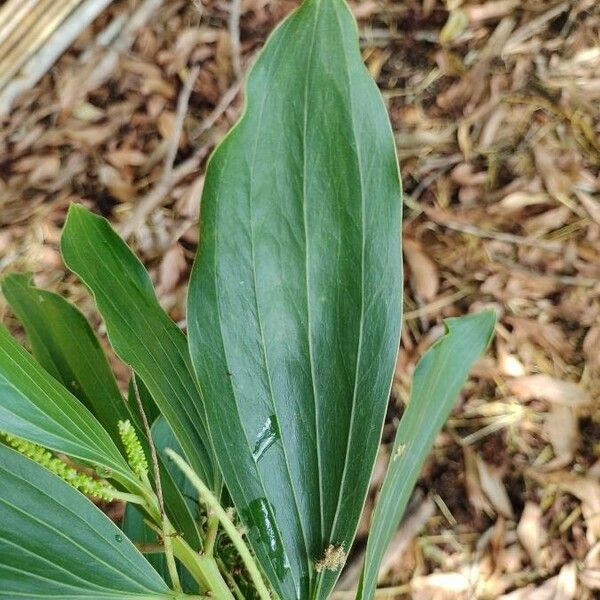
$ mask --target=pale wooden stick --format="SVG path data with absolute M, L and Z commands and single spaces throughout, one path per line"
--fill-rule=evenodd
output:
M 50 0 L 51 4 L 46 13 L 42 14 L 35 24 L 26 32 L 12 49 L 0 62 L 0 88 L 4 87 L 35 52 L 41 48 L 59 26 L 82 0 L 64 0 L 54 5 L 54 0 Z M 58 5 L 57 9 L 53 8 Z
M 0 92 L 0 114 L 8 112 L 14 101 L 19 95 L 33 87 L 48 71 L 60 56 L 73 42 L 81 32 L 110 4 L 111 0 L 85 0 L 78 8 L 69 15 L 59 28 L 55 30 L 44 46 L 38 50 L 23 67 L 18 78 L 12 79 Z
M 0 10 L 0 48 L 8 36 L 22 21 L 24 16 L 29 13 L 38 0 L 9 0 Z

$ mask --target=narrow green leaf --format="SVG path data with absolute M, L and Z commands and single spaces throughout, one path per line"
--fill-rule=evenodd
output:
M 92 293 L 106 324 L 109 339 L 118 356 L 133 368 L 143 381 L 153 399 L 170 424 L 185 455 L 192 466 L 215 490 L 220 488 L 220 478 L 205 423 L 203 402 L 194 378 L 185 336 L 160 307 L 149 276 L 142 264 L 112 228 L 106 219 L 93 214 L 80 205 L 71 205 L 61 239 L 61 249 L 66 265 L 79 276 Z
M 173 599 L 177 597 L 130 542 L 106 516 L 82 495 L 47 470 L 20 454 L 0 444 L 0 599 L 13 600 L 17 599 L 54 598 L 62 600 L 113 600 L 150 600 Z
M 117 480 L 127 481 L 135 487 L 139 484 L 120 452 L 108 434 L 85 406 L 38 364 L 36 360 L 15 341 L 4 326 L 0 324 L 0 430 L 25 439 L 55 451 L 61 452 L 92 465 L 109 469 Z
M 2 283 L 2 291 L 24 326 L 35 357 L 44 368 L 90 408 L 103 426 L 111 435 L 118 448 L 122 445 L 117 425 L 118 421 L 130 419 L 136 428 L 138 436 L 148 457 L 150 453 L 145 434 L 141 426 L 135 398 L 130 398 L 127 404 L 123 400 L 102 348 L 84 316 L 73 306 L 61 297 L 53 293 L 33 287 L 29 275 L 14 274 L 6 277 Z M 168 471 L 161 469 L 161 479 L 168 513 L 175 527 L 182 532 L 187 542 L 195 549 L 200 549 L 201 540 L 194 520 L 181 494 Z M 145 407 L 156 410 L 153 402 L 141 381 L 139 387 Z
M 380 564 L 386 549 L 398 526 L 421 470 L 422 465 L 432 447 L 436 437 L 445 422 L 473 364 L 489 345 L 495 328 L 496 318 L 494 311 L 484 311 L 480 313 L 445 320 L 446 334 L 435 343 L 420 360 L 415 370 L 409 403 L 398 428 L 389 465 L 372 518 L 362 578 L 357 596 L 357 600 L 370 600 L 374 596 Z
M 206 401 L 209 427 L 228 489 L 249 532 L 249 538 L 265 572 L 282 599 L 326 599 L 342 567 L 317 572 L 316 564 L 330 545 L 348 551 L 356 532 L 379 442 L 398 345 L 401 309 L 401 194 L 393 137 L 383 102 L 361 59 L 356 26 L 344 0 L 307 0 L 273 34 L 248 78 L 245 115 L 215 152 L 208 167 L 202 201 L 201 243 L 189 288 L 188 323 L 192 358 Z
M 33 286 L 30 274 L 12 274 L 2 280 L 2 291 L 11 307 L 24 327 L 34 355 L 40 364 L 88 407 L 115 441 L 119 443 L 117 421 L 129 418 L 129 414 L 105 355 L 87 320 L 80 311 L 59 295 Z

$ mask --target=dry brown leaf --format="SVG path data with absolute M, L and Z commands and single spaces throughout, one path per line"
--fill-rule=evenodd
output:
M 531 236 L 540 237 L 552 231 L 559 229 L 567 223 L 572 214 L 571 210 L 565 206 L 560 206 L 551 210 L 546 210 L 538 216 L 529 218 L 525 221 L 523 226 L 526 232 Z
M 582 190 L 576 189 L 575 188 L 574 192 L 580 202 L 593 220 L 598 224 L 600 224 L 600 199 L 596 198 Z
M 464 574 L 456 572 L 452 573 L 443 573 L 439 572 L 426 576 L 414 578 L 411 582 L 411 596 L 413 600 L 459 600 L 466 599 L 473 585 Z
M 175 288 L 181 277 L 187 268 L 184 251 L 181 245 L 175 243 L 165 254 L 161 262 L 159 269 L 158 283 L 156 290 L 159 297 L 167 294 Z
M 585 355 L 587 365 L 592 368 L 593 373 L 597 373 L 600 372 L 600 351 L 598 350 L 600 347 L 600 325 L 593 325 L 588 331 L 584 339 L 583 346 L 583 351 Z
M 547 580 L 542 584 L 538 586 L 532 585 L 526 586 L 504 595 L 500 596 L 498 600 L 554 600 L 557 598 L 558 580 L 558 575 Z
M 502 473 L 501 469 L 488 464 L 476 455 L 476 464 L 481 488 L 497 512 L 503 516 L 510 519 L 514 519 L 514 512 L 504 484 L 502 480 Z
M 431 259 L 423 250 L 421 244 L 415 240 L 405 239 L 403 242 L 403 251 L 410 269 L 410 280 L 416 295 L 424 302 L 431 302 L 436 296 L 439 289 L 439 276 L 436 265 Z
M 58 175 L 61 167 L 61 162 L 59 156 L 55 155 L 49 155 L 51 156 L 37 157 L 37 163 L 31 172 L 28 177 L 29 183 L 34 185 L 39 184 L 45 181 L 50 181 Z
M 555 458 L 542 466 L 543 470 L 553 470 L 562 468 L 568 465 L 573 459 L 579 443 L 578 419 L 573 408 L 564 404 L 552 403 L 544 421 L 544 431 L 553 448 L 554 452 Z
M 196 221 L 199 217 L 200 211 L 200 203 L 204 182 L 204 175 L 202 172 L 187 188 L 182 196 L 178 201 L 176 205 L 176 210 L 177 214 Z
M 579 576 L 581 583 L 591 590 L 600 590 L 600 542 L 594 545 L 590 550 L 587 555 L 584 563 L 584 567 Z
M 526 401 L 534 399 L 540 399 L 570 407 L 577 407 L 584 406 L 590 403 L 591 399 L 588 393 L 579 385 L 575 383 L 558 379 L 544 374 L 534 375 L 516 378 L 507 382 L 510 391 L 520 399 Z
M 550 200 L 550 195 L 541 192 L 537 193 L 518 191 L 509 194 L 502 199 L 496 206 L 492 207 L 493 212 L 504 213 L 507 211 L 517 211 L 532 206 L 548 204 Z
M 502 347 L 499 347 L 497 352 L 498 358 L 498 367 L 501 373 L 509 377 L 521 377 L 525 375 L 525 368 L 519 357 L 514 354 L 507 353 Z
M 547 148 L 543 146 L 534 146 L 534 156 L 537 169 L 541 176 L 548 193 L 558 200 L 562 202 L 570 195 L 574 182 L 571 176 L 561 170 L 557 164 L 557 157 Z
M 525 506 L 517 527 L 517 534 L 520 542 L 527 552 L 533 565 L 538 566 L 541 561 L 540 550 L 545 542 L 546 534 L 542 522 L 542 512 L 538 504 L 531 502 L 527 502 Z
M 577 566 L 576 562 L 572 561 L 563 566 L 560 571 L 557 580 L 555 594 L 553 600 L 574 600 L 577 592 Z
M 117 168 L 120 168 L 124 166 L 141 166 L 146 162 L 147 158 L 143 152 L 133 149 L 127 149 L 123 149 L 113 150 L 106 153 L 105 157 L 107 161 Z
M 123 202 L 131 202 L 137 195 L 137 191 L 136 187 L 122 177 L 121 173 L 114 167 L 107 164 L 103 164 L 98 169 L 98 181 L 109 190 L 112 196 Z
M 465 482 L 467 494 L 470 503 L 478 515 L 484 513 L 490 516 L 494 514 L 493 508 L 482 490 L 479 477 L 475 452 L 470 448 L 466 446 L 463 449 L 465 465 Z
M 545 483 L 551 483 L 556 485 L 562 490 L 574 496 L 581 502 L 582 514 L 585 520 L 587 527 L 586 536 L 590 545 L 595 544 L 600 538 L 600 484 L 597 480 L 587 476 L 581 476 L 565 471 L 543 474 L 539 472 L 531 471 L 531 475 L 538 480 Z
M 406 515 L 402 522 L 400 527 L 390 542 L 388 548 L 382 561 L 379 573 L 379 579 L 383 580 L 388 576 L 400 570 L 404 555 L 414 539 L 425 526 L 428 520 L 432 518 L 436 511 L 435 502 L 428 496 L 415 510 Z

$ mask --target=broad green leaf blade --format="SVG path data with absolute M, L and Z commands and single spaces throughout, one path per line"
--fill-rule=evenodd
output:
M 190 464 L 215 490 L 220 488 L 220 477 L 206 428 L 203 402 L 193 374 L 185 336 L 160 307 L 149 276 L 142 264 L 112 228 L 106 219 L 93 214 L 80 205 L 71 205 L 61 239 L 61 249 L 66 265 L 79 276 L 92 293 L 106 324 L 109 339 L 118 356 L 133 368 L 143 381 L 155 402 L 170 424 Z
M 420 360 L 414 372 L 410 400 L 397 431 L 390 461 L 372 518 L 361 582 L 357 596 L 357 600 L 370 600 L 374 596 L 380 564 L 389 543 L 398 526 L 424 462 L 451 410 L 473 364 L 487 348 L 493 335 L 496 319 L 494 311 L 484 311 L 480 313 L 445 320 L 446 334 L 435 343 Z
M 34 356 L 43 367 L 86 405 L 116 442 L 120 444 L 117 421 L 129 418 L 129 414 L 105 355 L 87 320 L 80 311 L 59 295 L 33 286 L 30 274 L 12 274 L 2 280 L 2 291 L 11 307 L 25 328 Z
M 110 469 L 115 478 L 128 481 L 136 487 L 139 483 L 109 435 L 85 406 L 38 364 L 36 360 L 17 343 L 0 323 L 0 430 L 25 439 L 93 465 Z
M 249 538 L 265 572 L 282 598 L 326 598 L 340 571 L 317 573 L 315 564 L 330 544 L 349 550 L 359 520 L 379 442 L 398 345 L 401 309 L 401 196 L 394 142 L 386 111 L 376 87 L 362 63 L 355 24 L 344 0 L 307 0 L 272 35 L 248 80 L 245 115 L 213 155 L 208 168 L 202 201 L 201 241 L 188 295 L 188 324 L 192 358 L 205 397 L 210 431 L 227 487 L 248 529 Z
M 35 598 L 118 600 L 157 600 L 177 598 L 132 544 L 106 516 L 82 495 L 49 471 L 18 453 L 0 444 L 0 599 Z

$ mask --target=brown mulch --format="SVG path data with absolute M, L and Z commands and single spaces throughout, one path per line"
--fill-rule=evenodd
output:
M 427 464 L 410 510 L 390 549 L 381 582 L 389 597 L 431 598 L 586 599 L 600 594 L 600 181 L 600 7 L 595 0 L 490 0 L 483 2 L 452 0 L 367 0 L 352 5 L 360 22 L 365 61 L 385 96 L 396 136 L 405 192 L 406 313 L 385 443 L 393 438 L 394 418 L 400 415 L 416 360 L 442 330 L 441 319 L 492 305 L 501 317 L 493 348 L 478 364 Z M 207 155 L 239 115 L 241 101 L 236 71 L 246 69 L 271 29 L 297 3 L 289 1 L 242 0 L 239 53 L 228 2 L 169 0 L 143 25 L 104 76 L 93 79 L 106 49 L 94 42 L 115 20 L 127 18 L 143 1 L 117 0 L 92 24 L 35 88 L 21 97 L 9 116 L 0 117 L 0 271 L 33 270 L 37 284 L 66 293 L 103 329 L 86 293 L 64 269 L 56 246 L 68 203 L 82 202 L 110 218 L 124 232 L 140 224 L 129 238 L 155 279 L 162 303 L 176 321 L 183 322 L 185 286 L 197 241 L 198 202 Z M 351 562 L 340 587 L 350 591 L 357 583 Z M 0 318 L 15 325 L 1 298 Z M 387 450 L 384 444 L 376 478 L 380 480 Z M 180 136 L 178 115 L 185 116 Z

